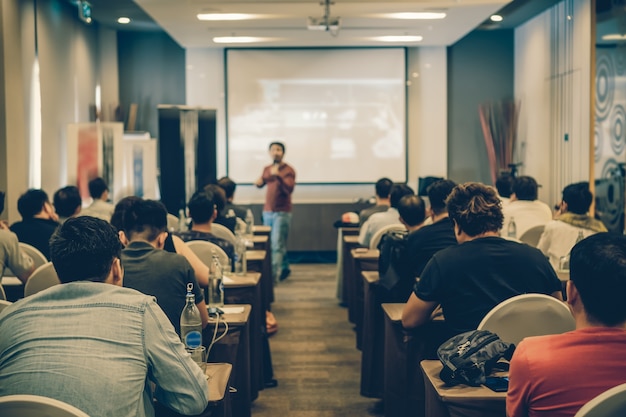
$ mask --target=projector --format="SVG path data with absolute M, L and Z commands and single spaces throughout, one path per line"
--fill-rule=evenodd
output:
M 340 28 L 341 17 L 328 17 L 318 17 L 320 18 L 309 17 L 307 22 L 307 26 L 308 30 L 327 31 L 336 31 Z

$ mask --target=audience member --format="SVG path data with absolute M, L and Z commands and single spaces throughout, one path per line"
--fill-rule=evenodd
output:
M 155 296 L 159 305 L 163 310 L 174 327 L 177 333 L 180 334 L 180 315 L 186 303 L 187 284 L 192 283 L 196 302 L 205 328 L 208 322 L 208 312 L 205 304 L 203 292 L 200 288 L 195 278 L 193 269 L 189 263 L 183 256 L 162 250 L 167 236 L 167 211 L 162 203 L 149 200 L 143 200 L 133 203 L 123 214 L 123 229 L 129 242 L 122 252 L 122 261 L 125 271 L 124 287 L 135 289 L 149 295 Z
M 237 217 L 227 217 L 221 214 L 224 212 L 227 202 L 226 194 L 223 188 L 216 184 L 207 184 L 203 189 L 203 191 L 212 193 L 212 199 L 215 205 L 217 210 L 217 216 L 213 219 L 213 223 L 221 225 L 227 227 L 234 234 L 237 224 Z
M 79 190 L 76 186 L 66 186 L 56 191 L 53 197 L 53 202 L 58 218 L 58 222 L 61 224 L 70 217 L 74 217 L 80 213 L 82 201 Z
M 502 202 L 503 208 L 509 203 L 512 192 L 514 178 L 509 172 L 505 172 L 500 174 L 496 180 L 495 186 Z
M 511 297 L 525 293 L 542 293 L 561 298 L 561 284 L 554 271 L 540 251 L 527 245 L 504 239 L 498 236 L 503 220 L 500 200 L 494 189 L 479 183 L 465 183 L 454 188 L 446 201 L 448 212 L 454 223 L 456 237 L 459 244 L 435 253 L 422 272 L 420 279 L 409 299 L 402 315 L 403 326 L 407 328 L 417 327 L 427 322 L 437 306 L 441 305 L 447 326 L 453 335 L 475 329 L 483 318 L 494 306 Z
M 44 396 L 69 403 L 92 417 L 117 416 L 154 416 L 152 398 L 181 414 L 196 415 L 204 411 L 209 399 L 208 383 L 201 370 L 193 361 L 154 298 L 122 287 L 123 271 L 120 261 L 121 245 L 113 227 L 101 220 L 85 216 L 67 220 L 52 237 L 50 244 L 51 258 L 61 283 L 15 303 L 0 314 L 0 396 L 20 394 Z M 157 389 L 152 394 L 152 383 Z
M 413 190 L 406 184 L 394 184 L 391 189 L 389 200 L 390 202 L 390 207 L 384 212 L 373 213 L 361 227 L 359 234 L 358 243 L 363 246 L 369 246 L 370 240 L 376 232 L 387 225 L 396 224 L 400 224 L 399 215 L 397 208 L 400 200 L 404 195 L 414 194 Z
M 58 217 L 49 201 L 48 196 L 43 190 L 37 189 L 30 189 L 20 196 L 17 203 L 22 220 L 11 225 L 10 230 L 16 234 L 19 241 L 33 246 L 37 249 L 48 259 L 50 259 L 49 242 L 50 238 L 59 224 L 57 221 Z
M 231 260 L 234 259 L 234 247 L 231 243 L 212 234 L 212 224 L 217 215 L 216 201 L 215 194 L 210 191 L 201 191 L 196 192 L 188 202 L 188 207 L 189 215 L 192 220 L 192 226 L 190 231 L 176 233 L 183 241 L 200 240 L 208 241 L 221 247 Z
M 108 202 L 109 198 L 109 189 L 107 184 L 103 178 L 98 177 L 88 182 L 89 192 L 93 200 L 91 205 L 81 211 L 81 215 L 96 217 L 109 222 L 114 210 L 114 205 Z
M 372 214 L 387 211 L 390 205 L 390 194 L 393 184 L 393 182 L 388 178 L 380 178 L 375 185 L 375 205 L 361 210 L 359 214 L 359 224 L 362 226 Z
M 224 190 L 226 199 L 226 203 L 224 208 L 220 214 L 225 217 L 229 217 L 229 211 L 232 210 L 235 216 L 241 220 L 245 221 L 248 207 L 246 207 L 234 204 L 234 195 L 236 188 L 236 184 L 231 178 L 227 177 L 223 177 L 219 179 L 217 184 Z
M 526 338 L 518 346 L 511 361 L 506 411 L 509 417 L 572 417 L 587 402 L 608 389 L 626 382 L 626 363 L 621 356 L 626 349 L 626 305 L 623 298 L 626 293 L 626 236 L 600 233 L 576 243 L 571 252 L 571 275 L 566 287 L 567 303 L 576 321 L 576 330 L 562 334 Z
M 503 206 L 504 222 L 504 228 L 501 233 L 503 236 L 507 236 L 508 226 L 512 218 L 516 226 L 516 238 L 520 238 L 526 231 L 533 227 L 547 224 L 552 218 L 552 212 L 549 206 L 543 202 L 537 200 L 538 194 L 538 185 L 534 178 L 527 176 L 521 176 L 514 179 L 510 201 L 507 205 Z
M 562 198 L 556 220 L 551 221 L 547 224 L 537 246 L 549 260 L 554 269 L 558 271 L 560 258 L 567 255 L 576 242 L 581 233 L 583 238 L 599 232 L 607 232 L 606 228 L 602 222 L 593 218 L 587 214 L 592 202 L 593 197 L 590 191 L 588 182 L 579 182 L 567 186 L 563 189 Z
M 32 259 L 21 251 L 18 243 L 18 239 L 16 235 L 10 231 L 6 221 L 0 221 L 0 280 L 3 275 L 5 268 L 10 268 L 13 273 L 24 283 L 25 283 L 34 270 L 34 264 Z M 0 191 L 0 215 L 4 209 L 4 193 Z

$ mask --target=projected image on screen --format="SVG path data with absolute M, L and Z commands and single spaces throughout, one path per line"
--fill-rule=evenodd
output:
M 228 175 L 240 183 L 254 182 L 269 161 L 267 150 L 270 142 L 280 141 L 286 144 L 285 160 L 297 170 L 297 183 L 347 183 L 374 182 L 384 175 L 397 181 L 406 179 L 405 100 L 405 51 L 399 48 L 389 49 L 321 49 L 299 50 L 227 50 L 227 75 Z

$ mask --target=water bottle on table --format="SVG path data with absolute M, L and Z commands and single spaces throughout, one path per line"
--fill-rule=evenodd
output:
M 215 315 L 218 309 L 224 306 L 223 274 L 222 267 L 219 261 L 218 255 L 214 253 L 212 256 L 211 269 L 210 268 L 209 284 L 207 290 L 207 301 L 209 314 Z
M 181 314 L 180 321 L 180 325 L 181 339 L 187 349 L 198 349 L 202 344 L 202 322 L 200 314 L 195 302 L 195 297 L 193 293 L 193 286 L 192 282 L 187 284 L 186 304 Z

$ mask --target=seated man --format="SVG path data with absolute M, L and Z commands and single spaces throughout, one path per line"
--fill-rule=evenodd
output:
M 18 239 L 16 235 L 10 231 L 6 221 L 0 221 L 0 280 L 6 268 L 10 268 L 18 279 L 25 283 L 34 270 L 34 264 L 32 259 L 21 251 L 18 243 Z M 0 192 L 0 215 L 4 208 L 4 193 Z
M 79 189 L 75 186 L 66 186 L 56 191 L 53 197 L 53 202 L 56 212 L 59 217 L 57 222 L 62 223 L 69 218 L 77 216 L 81 210 L 82 200 L 80 196 Z
M 400 224 L 399 215 L 397 208 L 400 200 L 404 195 L 414 194 L 413 190 L 406 184 L 394 184 L 391 189 L 389 201 L 390 201 L 390 208 L 383 212 L 373 213 L 361 227 L 359 233 L 358 243 L 362 246 L 368 247 L 371 239 L 378 230 L 388 225 L 395 224 Z
M 509 203 L 512 192 L 514 177 L 512 177 L 510 173 L 506 172 L 500 174 L 496 180 L 495 186 L 502 202 L 503 208 Z
M 626 363 L 622 356 L 626 348 L 626 305 L 623 300 L 626 289 L 626 237 L 607 233 L 599 233 L 580 242 L 571 251 L 571 278 L 567 283 L 567 302 L 576 322 L 576 330 L 562 334 L 526 338 L 518 346 L 511 361 L 506 411 L 509 417 L 538 416 L 555 417 L 574 416 L 585 403 L 608 389 L 626 382 Z
M 359 224 L 362 226 L 372 214 L 387 211 L 390 205 L 390 194 L 393 183 L 389 178 L 380 178 L 375 185 L 375 205 L 361 210 L 359 214 Z
M 189 215 L 192 220 L 192 225 L 191 230 L 175 234 L 185 242 L 193 240 L 204 240 L 215 244 L 222 248 L 232 261 L 234 258 L 234 247 L 231 243 L 212 234 L 211 230 L 213 222 L 217 216 L 217 211 L 214 192 L 209 191 L 197 191 L 188 202 Z
M 236 188 L 236 184 L 233 180 L 228 177 L 223 177 L 218 180 L 218 185 L 224 190 L 226 199 L 226 203 L 223 210 L 220 214 L 225 217 L 227 217 L 230 209 L 232 210 L 236 217 L 244 221 L 246 221 L 247 207 L 242 206 L 234 204 L 234 195 Z
M 449 215 L 454 223 L 456 237 L 459 244 L 436 253 L 427 264 L 402 314 L 402 323 L 405 328 L 413 328 L 426 323 L 437 306 L 441 305 L 450 335 L 476 329 L 483 317 L 495 306 L 508 298 L 525 293 L 537 293 L 550 294 L 561 300 L 561 283 L 544 256 L 535 248 L 499 237 L 499 233 L 503 220 L 500 200 L 494 189 L 479 183 L 465 183 L 454 188 L 446 202 Z
M 203 189 L 203 190 L 212 194 L 212 199 L 215 205 L 217 210 L 217 216 L 213 219 L 213 223 L 222 225 L 229 229 L 234 234 L 237 224 L 237 217 L 227 217 L 226 215 L 222 215 L 225 209 L 227 203 L 226 194 L 223 188 L 216 184 L 207 184 Z
M 509 224 L 513 218 L 516 226 L 516 236 L 512 236 L 519 239 L 527 230 L 533 227 L 546 224 L 552 220 L 552 212 L 549 206 L 545 203 L 537 200 L 538 194 L 538 185 L 534 178 L 527 176 L 522 176 L 514 179 L 513 184 L 511 197 L 509 203 L 503 206 L 504 224 L 502 231 L 503 236 L 507 236 Z
M 159 402 L 182 414 L 195 415 L 204 411 L 209 399 L 208 385 L 205 376 L 186 351 L 167 318 L 153 298 L 122 286 L 123 270 L 120 261 L 121 244 L 113 227 L 102 220 L 86 217 L 68 219 L 51 238 L 50 247 L 52 261 L 61 283 L 15 303 L 0 314 L 0 396 L 23 394 L 45 396 L 69 403 L 93 417 L 105 416 L 136 417 L 153 416 L 151 383 L 156 384 L 155 395 Z
M 31 189 L 20 196 L 17 203 L 19 212 L 22 217 L 22 221 L 11 224 L 10 230 L 16 234 L 20 242 L 23 242 L 35 247 L 48 259 L 50 259 L 49 244 L 49 240 L 52 235 L 59 224 L 54 208 L 50 203 L 47 195 L 43 190 L 37 189 Z
M 194 271 L 189 263 L 183 256 L 163 250 L 164 243 L 167 236 L 167 211 L 162 203 L 150 200 L 141 200 L 128 207 L 123 216 L 123 231 L 129 241 L 128 245 L 123 249 L 121 257 L 125 272 L 124 286 L 135 289 L 145 294 L 154 296 L 159 304 L 174 327 L 176 333 L 180 334 L 180 319 L 181 313 L 186 303 L 187 284 L 192 283 L 196 304 L 200 312 L 204 329 L 208 323 L 208 311 L 205 304 L 203 292 L 196 281 Z
M 550 221 L 545 227 L 537 246 L 549 260 L 555 270 L 559 270 L 559 260 L 568 254 L 581 233 L 583 238 L 599 232 L 607 232 L 606 228 L 602 222 L 593 218 L 587 214 L 593 199 L 588 182 L 581 182 L 566 186 L 563 191 L 562 198 L 556 220 Z
M 109 196 L 109 189 L 107 184 L 102 178 L 98 177 L 88 182 L 89 192 L 93 200 L 92 204 L 88 207 L 82 210 L 81 215 L 96 217 L 109 222 L 114 210 L 114 205 L 108 202 Z

